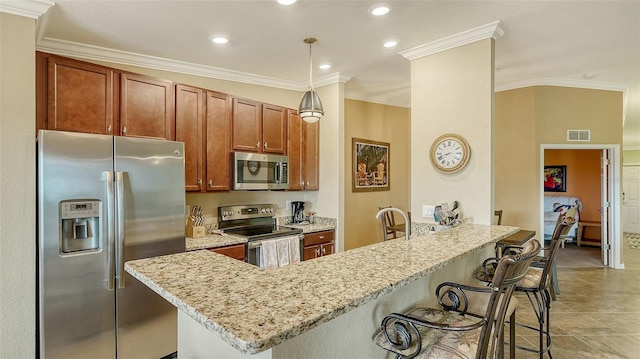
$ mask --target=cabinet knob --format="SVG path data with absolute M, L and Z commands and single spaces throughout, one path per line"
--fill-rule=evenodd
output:
M 263 147 L 265 149 L 267 149 L 268 145 L 267 147 L 267 142 L 264 142 Z
M 126 134 L 127 133 L 127 129 L 126 125 L 123 129 L 123 134 Z
M 211 179 L 208 181 L 208 183 L 209 187 L 213 187 L 213 183 Z
M 322 253 L 323 255 L 326 254 L 326 249 L 324 246 L 322 249 Z
M 111 133 L 112 131 L 112 127 L 110 124 L 107 128 L 107 133 Z
M 201 180 L 203 179 L 199 179 L 198 181 L 198 185 L 201 186 L 202 186 L 203 181 Z
M 257 148 L 261 147 L 260 146 L 260 142 L 257 142 L 256 147 Z
M 318 247 L 315 251 L 316 255 L 318 255 L 319 257 L 320 253 L 320 249 Z
M 320 237 L 319 235 L 319 239 L 324 239 L 325 237 L 321 235 Z

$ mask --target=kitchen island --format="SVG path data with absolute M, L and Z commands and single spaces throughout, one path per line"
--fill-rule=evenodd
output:
M 474 269 L 487 257 L 492 255 L 495 242 L 517 231 L 518 227 L 465 224 L 447 231 L 421 236 L 412 236 L 410 240 L 395 239 L 268 271 L 209 251 L 196 251 L 127 262 L 126 270 L 179 309 L 179 358 L 245 357 L 264 358 L 362 358 L 385 357 L 385 352 L 374 345 L 371 339 L 381 320 L 387 313 L 405 310 L 418 304 L 435 305 L 434 288 L 442 281 L 449 280 L 469 282 Z

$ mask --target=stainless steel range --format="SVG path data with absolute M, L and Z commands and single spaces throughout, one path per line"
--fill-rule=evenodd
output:
M 243 205 L 223 206 L 218 208 L 218 225 L 220 230 L 228 234 L 247 238 L 247 253 L 248 263 L 260 266 L 261 252 L 262 242 L 280 237 L 291 236 L 297 236 L 300 240 L 300 258 L 303 258 L 303 237 L 301 229 L 279 226 L 276 225 L 274 214 L 274 205 L 270 204 L 262 204 L 258 205 Z

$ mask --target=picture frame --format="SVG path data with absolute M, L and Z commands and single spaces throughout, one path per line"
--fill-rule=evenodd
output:
M 390 144 L 388 143 L 357 138 L 352 138 L 352 192 L 386 191 L 390 190 Z
M 545 192 L 566 192 L 566 165 L 559 165 L 557 166 L 544 166 L 543 187 Z

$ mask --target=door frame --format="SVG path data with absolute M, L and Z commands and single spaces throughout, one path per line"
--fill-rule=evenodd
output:
M 611 246 L 609 250 L 609 267 L 619 269 L 624 269 L 624 263 L 622 263 L 621 203 L 621 153 L 619 144 L 540 144 L 538 185 L 539 191 L 539 203 L 540 233 L 544 233 L 544 190 L 541 182 L 543 177 L 544 169 L 544 151 L 548 149 L 584 149 L 601 150 L 608 149 L 610 152 L 609 185 L 608 183 L 610 208 L 609 239 Z

